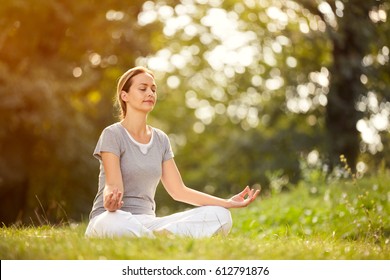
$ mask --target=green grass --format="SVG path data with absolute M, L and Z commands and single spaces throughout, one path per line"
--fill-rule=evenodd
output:
M 279 192 L 277 187 L 268 194 L 263 193 L 260 199 L 246 209 L 232 209 L 234 224 L 231 234 L 224 238 L 219 236 L 205 239 L 174 238 L 167 236 L 154 239 L 140 238 L 88 239 L 84 237 L 85 223 L 57 227 L 48 225 L 37 227 L 1 227 L 0 232 L 0 259 L 45 259 L 77 260 L 82 259 L 179 259 L 188 260 L 239 259 L 299 260 L 316 259 L 345 259 L 349 260 L 372 259 L 390 260 L 390 174 L 382 171 L 378 176 L 366 177 L 355 181 L 351 179 L 341 179 L 329 180 L 325 183 L 320 173 L 312 171 L 300 185 L 286 192 Z

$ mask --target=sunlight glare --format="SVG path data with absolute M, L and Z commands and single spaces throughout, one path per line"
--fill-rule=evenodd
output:
M 277 7 L 273 6 L 270 6 L 266 11 L 267 14 L 271 19 L 276 20 L 286 25 L 288 22 L 288 18 L 287 14 L 282 11 L 282 10 Z
M 171 63 L 170 62 L 171 52 L 167 49 L 163 49 L 159 51 L 158 51 L 155 56 L 150 57 L 147 61 L 148 67 L 153 70 L 162 72 L 171 70 L 173 67 Z
M 315 166 L 319 161 L 319 152 L 316 150 L 312 150 L 307 156 L 307 161 L 310 166 Z
M 376 23 L 380 21 L 385 22 L 387 21 L 387 14 L 385 10 L 384 9 L 375 7 L 374 9 L 369 12 L 369 16 L 372 22 Z
M 143 4 L 143 8 L 142 10 L 138 15 L 138 24 L 142 26 L 144 26 L 152 23 L 156 21 L 158 16 L 158 14 L 156 10 L 155 9 L 155 5 L 153 1 L 147 1 Z
M 180 85 L 180 80 L 177 76 L 173 75 L 171 76 L 169 76 L 167 80 L 167 84 L 169 88 L 174 89 L 178 88 Z
M 202 121 L 203 124 L 207 125 L 211 123 L 215 114 L 215 111 L 213 106 L 211 106 L 208 100 L 207 100 L 204 99 L 199 102 L 199 106 L 198 107 L 195 111 L 195 115 L 198 119 Z
M 101 56 L 97 53 L 93 53 L 89 55 L 89 59 L 90 63 L 94 66 L 98 66 L 101 62 Z
M 83 73 L 82 69 L 79 67 L 75 67 L 73 70 L 73 75 L 75 78 L 79 78 Z
M 166 20 L 165 25 L 163 31 L 166 36 L 171 37 L 169 36 L 174 36 L 178 30 L 183 29 L 187 26 L 191 24 L 192 20 L 190 16 L 186 15 L 181 15 L 177 17 L 172 17 Z
M 324 15 L 326 22 L 332 26 L 334 28 L 338 27 L 337 26 L 337 21 L 334 13 L 330 4 L 324 1 L 318 5 L 318 10 Z M 340 15 L 340 11 L 342 12 L 342 10 L 341 10 L 338 12 Z
M 390 113 L 386 108 L 379 113 L 372 116 L 370 120 L 375 128 L 379 131 L 385 131 L 389 129 L 390 128 L 389 117 Z
M 297 65 L 297 59 L 295 57 L 289 56 L 288 58 L 287 56 L 286 63 L 290 68 L 295 68 Z
M 279 77 L 276 77 L 269 79 L 266 80 L 265 83 L 266 88 L 270 90 L 276 90 L 282 87 L 284 83 L 284 81 L 282 77 L 278 76 Z
M 203 133 L 205 129 L 205 125 L 201 122 L 199 121 L 194 123 L 193 128 L 194 132 L 199 134 Z
M 124 17 L 125 14 L 121 11 L 110 10 L 108 11 L 107 11 L 106 15 L 106 19 L 109 21 L 121 21 Z
M 314 82 L 323 87 L 328 87 L 329 85 L 329 72 L 327 68 L 323 67 L 322 67 L 320 72 L 312 72 L 309 74 L 310 80 Z
M 370 153 L 374 154 L 383 150 L 383 145 L 381 141 L 381 138 L 377 130 L 371 120 L 364 119 L 361 119 L 357 122 L 356 126 L 357 130 L 361 133 L 362 141 L 366 144 L 368 149 Z
M 174 13 L 174 9 L 172 7 L 165 5 L 159 8 L 157 12 L 161 19 L 166 20 L 172 17 L 173 17 Z

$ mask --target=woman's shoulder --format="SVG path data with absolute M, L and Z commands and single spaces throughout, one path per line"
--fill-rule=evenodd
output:
M 168 135 L 162 130 L 158 128 L 154 127 L 152 127 L 152 128 L 157 136 L 159 137 L 168 138 Z
M 123 132 L 121 126 L 122 126 L 119 122 L 106 126 L 102 131 L 101 136 L 111 137 L 120 138 L 123 134 Z
M 103 130 L 103 132 L 107 131 L 116 133 L 120 132 L 121 128 L 121 124 L 119 122 L 115 122 L 117 123 L 114 123 L 105 127 Z
M 154 137 L 156 138 L 163 143 L 171 142 L 169 140 L 169 139 L 168 135 L 162 130 L 158 128 L 154 127 L 152 127 L 152 128 L 154 132 Z

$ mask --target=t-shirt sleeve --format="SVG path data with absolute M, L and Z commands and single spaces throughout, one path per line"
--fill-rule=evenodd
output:
M 93 154 L 94 157 L 100 160 L 101 160 L 101 152 L 109 152 L 114 154 L 120 157 L 121 152 L 120 145 L 120 141 L 118 135 L 115 134 L 113 130 L 107 128 L 105 129 L 104 129 L 99 139 Z
M 174 157 L 174 153 L 173 153 L 169 138 L 165 133 L 164 136 L 164 147 L 163 162 L 168 160 Z

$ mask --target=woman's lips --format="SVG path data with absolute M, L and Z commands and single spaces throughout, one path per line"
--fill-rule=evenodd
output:
M 154 100 L 145 100 L 144 103 L 147 103 L 151 105 L 154 105 L 155 101 L 154 103 Z

